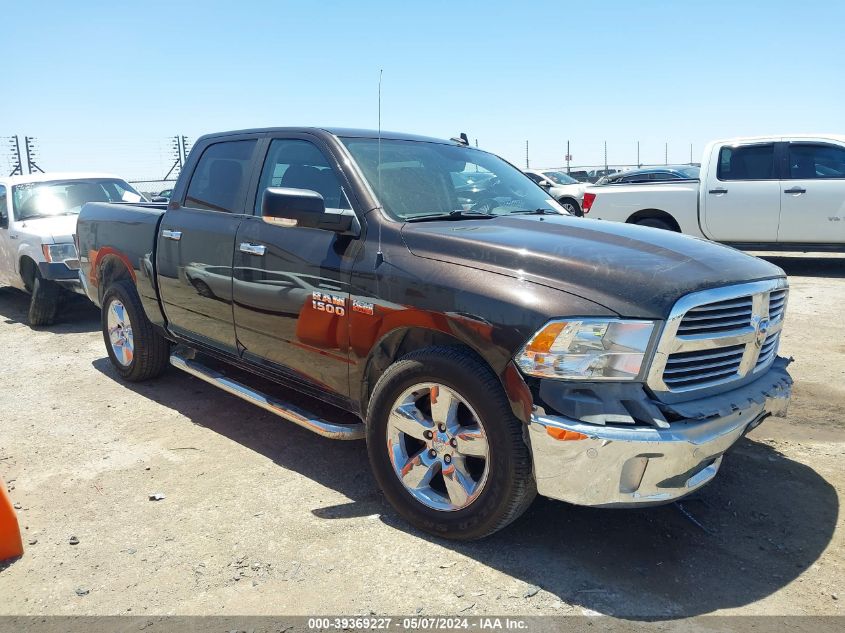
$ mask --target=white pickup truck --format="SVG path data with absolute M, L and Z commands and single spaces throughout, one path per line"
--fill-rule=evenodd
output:
M 112 175 L 92 173 L 44 173 L 0 178 L 0 286 L 12 286 L 32 294 L 28 316 L 30 325 L 49 325 L 55 320 L 63 293 L 70 291 L 84 293 L 79 277 L 79 259 L 73 240 L 78 215 L 82 205 L 88 202 L 139 202 L 145 199 L 126 182 Z
M 582 210 L 592 218 L 637 224 L 676 231 L 732 245 L 747 250 L 845 250 L 845 136 L 827 135 L 796 135 L 791 136 L 741 138 L 716 141 L 707 145 L 702 159 L 700 179 L 650 183 L 592 186 L 585 192 Z

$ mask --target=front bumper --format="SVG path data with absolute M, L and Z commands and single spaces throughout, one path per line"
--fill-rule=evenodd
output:
M 39 262 L 38 267 L 41 277 L 54 282 L 69 290 L 82 294 L 84 294 L 84 290 L 80 278 L 79 268 L 71 268 L 63 263 Z
M 665 428 L 642 426 L 601 426 L 559 416 L 545 415 L 539 410 L 533 414 L 528 428 L 538 492 L 542 495 L 579 505 L 624 507 L 667 503 L 693 492 L 713 479 L 719 469 L 724 453 L 745 433 L 770 415 L 784 417 L 791 394 L 791 381 L 783 360 L 755 382 L 716 398 L 689 403 L 686 409 L 700 411 L 713 406 L 711 415 L 673 421 Z

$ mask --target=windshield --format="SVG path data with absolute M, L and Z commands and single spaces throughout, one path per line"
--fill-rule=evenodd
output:
M 89 179 L 47 181 L 19 184 L 12 187 L 13 210 L 18 220 L 73 214 L 78 214 L 83 204 L 90 202 L 140 202 L 144 200 L 142 196 L 126 182 L 120 179 L 98 178 Z
M 565 211 L 540 187 L 520 171 L 496 156 L 473 148 L 420 141 L 382 139 L 380 150 L 378 139 L 342 138 L 343 142 L 355 160 L 386 211 L 395 218 L 403 221 L 435 217 L 474 217 L 479 214 L 500 215 L 544 209 L 566 215 Z
M 564 185 L 579 184 L 577 180 L 563 172 L 557 171 L 546 171 L 542 172 L 544 176 L 556 184 L 560 185 Z

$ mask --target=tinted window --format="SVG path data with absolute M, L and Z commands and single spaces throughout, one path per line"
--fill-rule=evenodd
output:
M 303 140 L 277 139 L 272 141 L 262 171 L 255 204 L 256 212 L 260 213 L 260 209 L 264 190 L 269 187 L 279 187 L 312 190 L 322 194 L 326 209 L 347 209 L 351 208 L 338 178 L 323 153 L 313 143 Z
M 759 144 L 731 147 L 723 147 L 720 151 L 717 172 L 717 179 L 722 180 L 762 180 L 775 178 L 774 157 L 774 144 Z
M 6 188 L 4 185 L 0 185 L 0 227 L 6 227 L 7 225 L 8 212 L 7 197 Z
M 845 148 L 831 145 L 819 144 L 804 144 L 790 143 L 789 148 L 789 178 L 797 179 L 845 178 Z
M 543 178 L 540 176 L 536 174 L 532 173 L 526 173 L 526 174 L 530 179 L 539 184 L 539 183 L 543 182 Z
M 417 220 L 425 217 L 446 217 L 455 212 L 469 212 L 487 215 L 500 215 L 517 212 L 522 213 L 540 208 L 562 212 L 562 208 L 522 172 L 494 155 L 469 147 L 429 142 L 387 139 L 347 138 L 342 139 L 387 212 L 400 220 Z M 456 186 L 454 176 L 460 174 L 472 174 L 478 172 L 493 175 L 477 186 L 470 188 Z
M 242 212 L 242 203 L 256 139 L 216 143 L 210 146 L 203 153 L 197 165 L 188 188 L 185 206 L 222 212 Z

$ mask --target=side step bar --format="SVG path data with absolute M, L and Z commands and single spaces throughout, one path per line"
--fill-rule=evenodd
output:
M 186 358 L 176 353 L 171 353 L 170 362 L 173 366 L 223 390 L 324 437 L 342 440 L 356 440 L 364 438 L 364 425 L 360 423 L 348 425 L 333 423 L 322 419 L 298 407 L 253 389 L 226 376 L 222 373 L 206 366 L 192 359 Z

